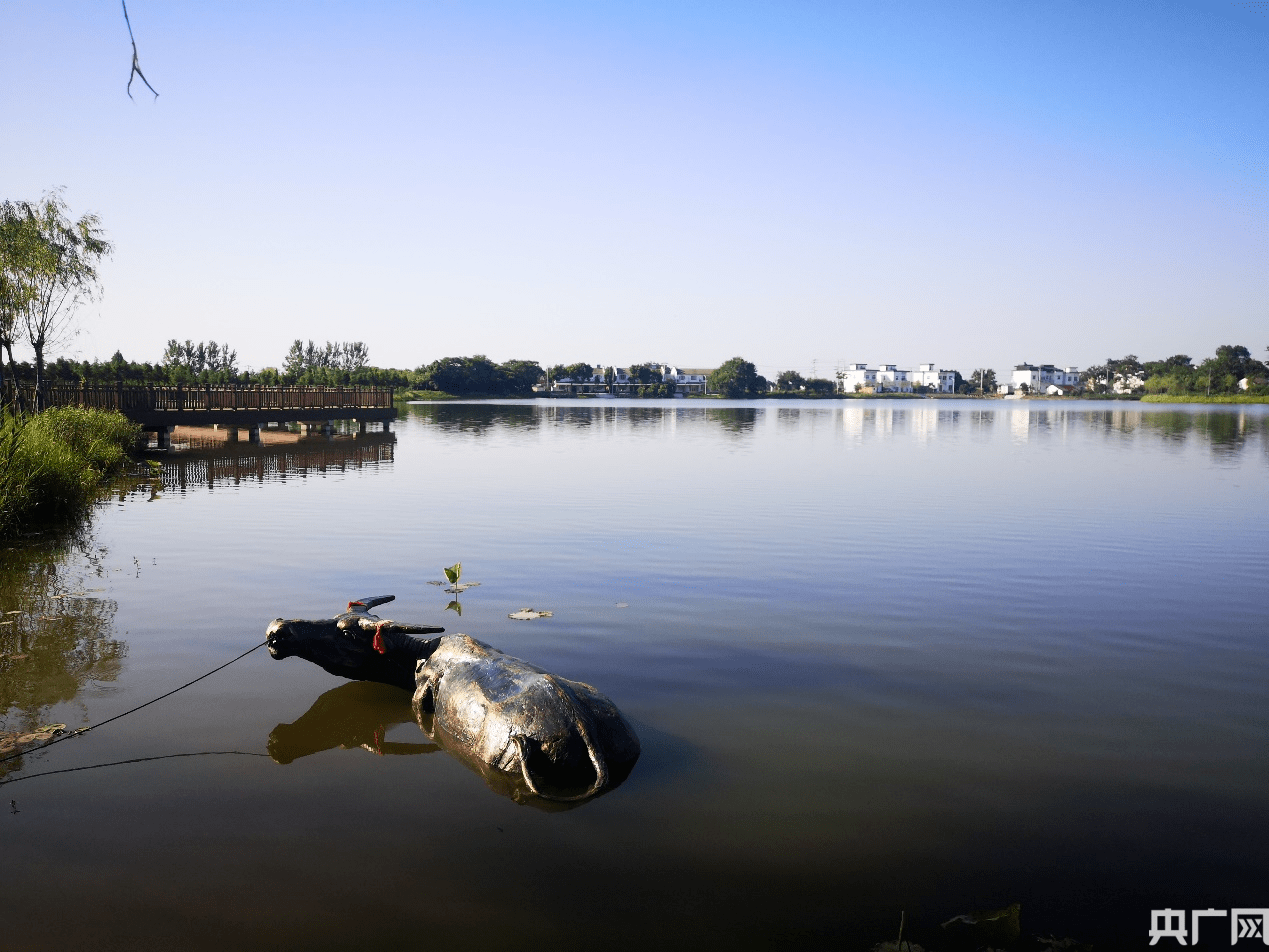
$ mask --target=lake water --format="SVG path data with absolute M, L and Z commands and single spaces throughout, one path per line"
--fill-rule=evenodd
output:
M 98 724 L 257 645 L 270 618 L 333 616 L 351 597 L 395 593 L 382 616 L 447 626 L 608 694 L 637 728 L 644 754 L 623 786 L 575 809 L 553 812 L 511 802 L 453 758 L 426 745 L 400 690 L 343 683 L 300 659 L 272 661 L 262 649 L 183 692 L 94 732 L 1 766 L 6 778 L 139 758 L 231 751 L 36 777 L 2 787 L 3 949 L 798 948 L 864 949 L 895 935 L 903 911 L 912 937 L 937 949 L 938 923 L 960 913 L 1021 902 L 1023 931 L 1095 940 L 1100 948 L 1147 948 L 1151 909 L 1269 907 L 1269 418 L 1264 407 L 1200 408 L 1044 401 L 585 401 L 409 405 L 389 435 L 181 452 L 165 460 L 161 487 L 126 490 L 100 509 L 89 538 L 61 553 L 3 552 L 0 688 L 6 730 Z M 460 618 L 435 582 L 453 562 L 464 563 Z M 1211 918 L 1210 947 L 1224 946 L 1228 920 Z M 530 622 L 507 618 L 525 606 L 554 613 Z M 309 729 L 279 732 L 317 706 Z

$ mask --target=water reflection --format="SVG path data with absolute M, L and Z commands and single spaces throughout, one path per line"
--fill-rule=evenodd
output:
M 264 482 L 360 469 L 394 461 L 396 434 L 375 432 L 349 438 L 312 437 L 267 445 L 217 442 L 188 444 L 187 448 L 163 459 L 160 477 L 164 489 L 183 492 L 199 487 L 215 488 L 219 484 L 239 485 L 245 482 Z
M 1242 410 L 1235 412 L 1158 412 L 1144 415 L 1139 423 L 1166 440 L 1180 443 L 1186 441 L 1193 432 L 1210 444 L 1213 454 L 1219 457 L 1231 457 L 1240 454 L 1249 442 L 1259 438 L 1263 446 L 1269 449 L 1269 416 L 1262 414 L 1250 414 Z
M 270 733 L 267 744 L 270 757 L 279 764 L 288 764 L 299 758 L 332 749 L 363 749 L 379 755 L 410 755 L 436 752 L 441 749 L 436 743 L 402 743 L 385 741 L 386 734 L 392 727 L 414 721 L 410 693 L 398 687 L 372 682 L 357 681 L 343 684 L 321 695 L 306 713 L 292 723 L 277 725 Z
M 53 706 L 73 701 L 90 682 L 112 682 L 118 677 L 127 649 L 124 642 L 113 637 L 116 602 L 102 596 L 99 581 L 104 577 L 103 550 L 95 548 L 89 537 L 79 536 L 58 543 L 28 548 L 13 548 L 0 552 L 0 674 L 0 757 L 26 746 L 14 742 L 51 720 Z M 0 763 L 0 777 L 23 766 L 24 756 Z
M 446 403 L 408 404 L 406 416 L 424 421 L 448 433 L 464 433 L 482 435 L 499 428 L 534 429 L 539 426 L 543 417 L 542 408 L 533 404 L 497 403 L 488 402 L 474 403 Z M 580 414 L 574 417 L 574 424 L 582 418 Z M 580 412 L 591 408 L 577 407 Z
M 783 401 L 766 406 L 709 405 L 693 401 L 669 401 L 646 404 L 640 401 L 556 400 L 518 403 L 450 403 L 410 405 L 408 414 L 446 432 L 485 436 L 498 430 L 533 430 L 549 427 L 633 432 L 657 429 L 669 437 L 709 429 L 740 439 L 751 437 L 767 420 L 778 431 L 792 433 L 829 425 L 851 440 L 888 439 L 899 433 L 923 444 L 966 425 L 972 439 L 990 439 L 998 425 L 1013 443 L 1024 443 L 1036 438 L 1065 440 L 1085 430 L 1113 437 L 1149 435 L 1177 444 L 1195 436 L 1209 445 L 1216 456 L 1234 456 L 1257 439 L 1269 453 L 1269 415 L 1262 406 L 1176 410 L 1132 403 L 1108 408 L 1095 403 L 1046 404 L 1042 401 L 852 400 L 836 405 L 820 401 L 802 406 Z
M 707 408 L 704 415 L 705 420 L 718 425 L 726 432 L 739 437 L 752 434 L 759 415 L 762 411 L 758 409 L 749 407 L 738 408 Z

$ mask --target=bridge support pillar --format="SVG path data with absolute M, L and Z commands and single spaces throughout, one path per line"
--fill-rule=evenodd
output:
M 239 438 L 238 427 L 235 425 L 226 428 L 226 442 L 232 444 L 238 442 Z
M 162 451 L 171 451 L 171 435 L 175 427 L 171 426 L 157 428 L 156 432 L 158 449 Z
M 367 422 L 364 420 L 358 420 L 358 435 L 364 436 L 367 432 Z
M 333 438 L 335 426 L 335 421 L 327 421 L 322 427 L 322 434 L 328 439 Z
M 252 444 L 259 445 L 261 442 L 261 429 L 259 424 L 255 424 L 251 426 L 249 433 L 249 439 Z

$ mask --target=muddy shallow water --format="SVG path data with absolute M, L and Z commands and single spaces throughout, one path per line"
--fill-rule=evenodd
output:
M 1076 936 L 1108 948 L 1147 947 L 1151 909 L 1269 907 L 1269 796 L 1266 620 L 1269 607 L 1269 418 L 1260 407 L 1202 408 L 975 401 L 724 402 L 599 401 L 410 405 L 391 434 L 187 449 L 166 459 L 160 485 L 111 500 L 79 546 L 1 553 L 0 695 L 6 732 L 98 723 L 207 671 L 259 642 L 270 618 L 331 616 L 360 595 L 397 594 L 381 614 L 465 633 L 611 696 L 639 732 L 644 755 L 621 787 L 573 810 L 518 805 L 430 742 L 412 721 L 405 691 L 341 682 L 299 659 L 274 661 L 262 650 L 169 699 L 91 733 L 0 766 L 4 780 L 120 760 L 198 754 L 26 779 L 1 787 L 0 850 L 8 876 L 0 905 L 4 949 L 524 948 L 865 948 L 894 934 L 901 910 L 919 942 L 953 914 L 1021 902 L 1023 931 Z M 460 618 L 436 580 L 456 560 L 479 586 L 462 593 Z M 525 607 L 554 614 L 528 621 L 507 617 Z

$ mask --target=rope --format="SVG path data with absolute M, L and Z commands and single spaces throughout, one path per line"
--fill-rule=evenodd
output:
M 129 710 L 96 724 L 67 733 L 63 736 L 57 737 L 39 746 L 13 753 L 0 759 L 0 764 L 38 750 L 43 750 L 63 741 L 78 737 L 137 711 L 166 698 L 218 672 L 262 647 L 266 645 L 265 641 L 244 652 L 228 662 L 168 692 Z
M 107 763 L 68 768 L 23 775 L 15 778 L 0 780 L 0 786 L 38 777 L 123 765 L 160 760 L 201 756 L 234 755 L 262 757 L 268 758 L 268 754 L 254 752 L 232 751 L 205 751 L 152 756 Z

